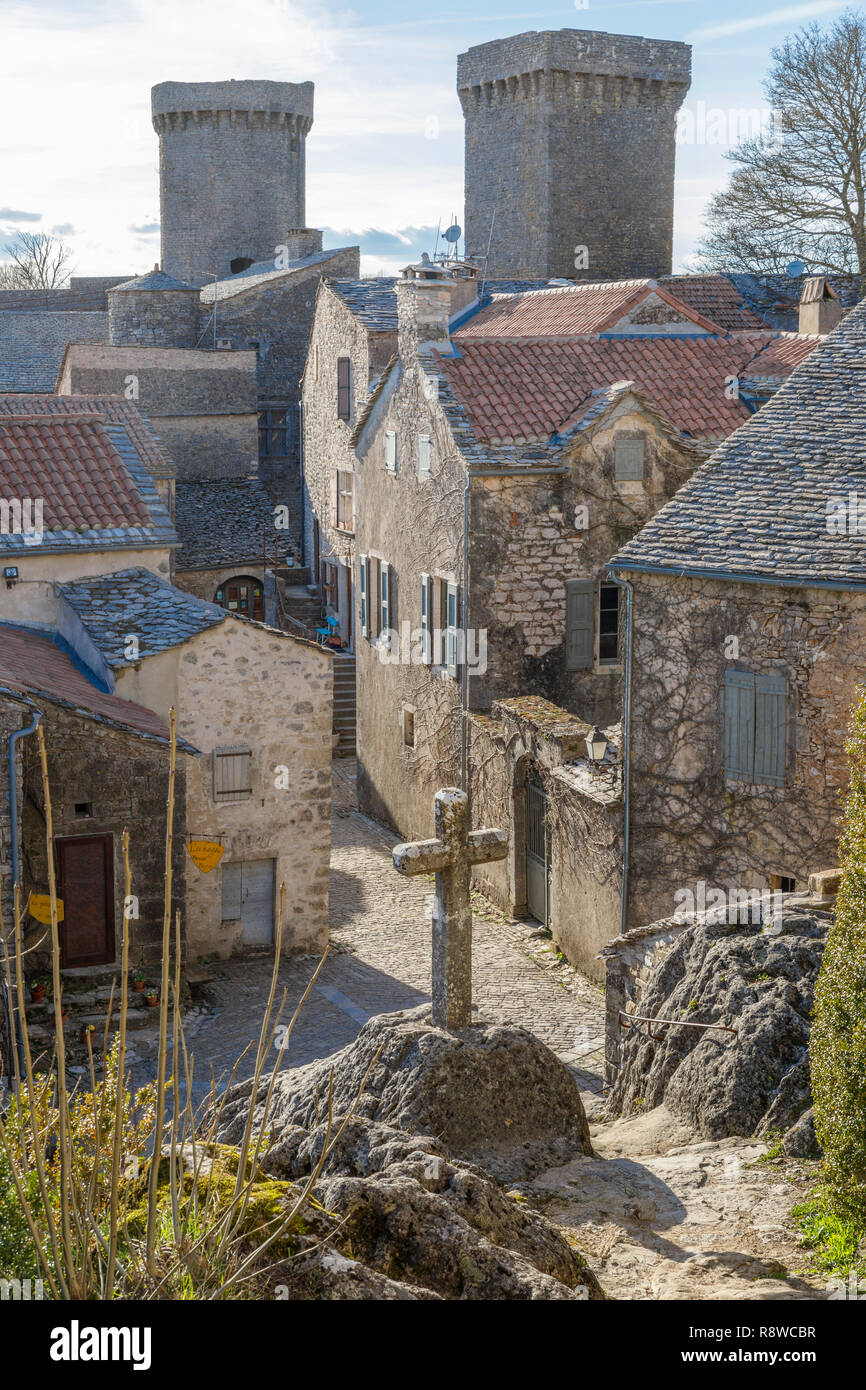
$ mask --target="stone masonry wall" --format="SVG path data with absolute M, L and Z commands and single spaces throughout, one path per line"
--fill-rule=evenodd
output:
M 684 44 L 594 32 L 567 30 L 525 33 L 474 47 L 458 57 L 457 87 L 466 122 L 465 159 L 466 244 L 470 256 L 483 256 L 490 245 L 488 276 L 575 277 L 575 247 L 586 246 L 590 257 L 583 278 L 599 279 L 656 276 L 671 272 L 675 116 L 690 84 L 690 48 Z
M 866 637 L 866 600 L 857 594 L 633 574 L 635 599 L 632 728 L 632 846 L 629 924 L 663 919 L 676 909 L 675 892 L 704 882 L 710 888 L 768 889 L 772 874 L 800 880 L 837 862 L 841 795 L 848 781 L 844 747 L 850 708 L 863 673 L 862 654 Z M 784 787 L 779 788 L 725 779 L 723 768 L 723 677 L 727 667 L 786 677 L 788 741 Z M 738 645 L 738 657 L 729 656 L 732 638 Z
M 109 341 L 114 345 L 133 345 L 186 348 L 198 347 L 199 294 L 197 289 L 155 290 L 126 290 L 118 288 L 109 293 Z

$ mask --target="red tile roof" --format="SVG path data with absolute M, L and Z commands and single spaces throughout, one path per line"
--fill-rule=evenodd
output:
M 119 454 L 106 431 L 103 419 L 96 414 L 40 415 L 0 415 L 0 497 L 43 500 L 43 529 L 47 532 L 151 526 L 151 518 Z
M 757 355 L 745 374 L 750 380 L 761 377 L 774 378 L 786 378 L 824 339 L 819 335 L 804 335 L 788 332 L 782 332 Z
M 683 317 L 698 322 L 709 332 L 720 332 L 720 325 L 702 316 L 699 310 L 675 299 L 667 287 L 647 279 L 581 284 L 494 297 L 492 304 L 474 315 L 453 334 L 455 340 L 520 339 L 543 337 L 566 337 L 609 330 L 630 311 L 651 295 L 656 295 L 681 312 Z
M 759 330 L 767 325 L 744 301 L 742 296 L 728 278 L 721 275 L 686 275 L 682 276 L 666 276 L 659 285 L 681 302 L 720 326 L 726 332 Z
M 566 341 L 535 340 L 516 342 L 460 341 L 460 357 L 439 359 L 451 387 L 471 422 L 477 441 L 489 444 L 543 440 L 577 421 L 591 402 L 592 393 L 620 381 L 632 380 L 676 429 L 695 438 L 724 438 L 749 417 L 745 403 L 725 396 L 726 379 L 749 374 L 744 370 L 771 340 L 771 333 L 724 337 L 670 337 L 576 338 Z M 809 339 L 803 355 L 820 340 Z
M 50 639 L 27 630 L 0 624 L 0 688 L 60 703 L 91 717 L 102 718 L 127 729 L 161 739 L 169 739 L 168 725 L 154 713 L 140 705 L 100 691 L 76 668 L 68 655 Z
M 118 395 L 85 395 L 63 396 L 52 394 L 0 393 L 0 415 L 55 415 L 60 416 L 97 414 L 110 423 L 120 425 L 124 428 L 149 475 L 153 478 L 163 478 L 174 474 L 173 465 L 150 424 L 134 403 Z

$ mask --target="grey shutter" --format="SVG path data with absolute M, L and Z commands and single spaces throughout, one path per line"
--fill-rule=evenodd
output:
M 251 794 L 251 751 L 241 745 L 213 750 L 213 787 L 214 797 L 224 801 L 243 799 Z
M 240 920 L 242 916 L 242 875 L 243 867 L 241 863 L 234 864 L 224 863 L 221 868 L 222 880 L 222 899 L 221 920 L 226 921 L 233 921 Z
M 644 476 L 644 452 L 645 448 L 643 439 L 616 438 L 614 445 L 614 476 L 616 481 L 642 481 Z
M 752 781 L 754 772 L 755 696 L 755 677 L 753 673 L 729 669 L 724 673 L 724 771 L 726 776 L 735 780 Z
M 566 581 L 566 629 L 565 638 L 566 670 L 572 671 L 592 668 L 594 661 L 594 581 L 590 579 Z
M 380 560 L 380 604 L 379 633 L 384 632 L 391 626 L 390 621 L 390 569 L 386 562 Z
M 781 787 L 784 783 L 787 737 L 787 681 L 782 675 L 756 675 L 755 680 L 755 723 L 754 782 Z
M 424 664 L 430 665 L 432 661 L 431 615 L 432 601 L 432 582 L 430 574 L 422 573 L 421 578 L 421 622 L 422 644 L 422 660 Z
M 369 617 L 369 560 L 367 556 L 362 554 L 359 558 L 360 619 L 361 635 L 366 638 L 370 636 Z
M 446 667 L 449 675 L 456 678 L 458 674 L 459 659 L 458 646 L 459 613 L 458 596 L 459 592 L 457 584 L 449 582 L 447 586 L 447 602 Z

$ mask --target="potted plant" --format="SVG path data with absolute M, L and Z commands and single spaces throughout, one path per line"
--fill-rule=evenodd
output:
M 159 995 L 155 988 L 146 993 L 146 1002 L 148 1006 L 152 1008 L 157 1006 L 159 1002 Z
M 133 974 L 132 980 L 134 992 L 142 992 L 145 988 L 145 974 L 144 970 L 139 968 Z
M 38 1004 L 44 1001 L 46 989 L 46 980 L 42 977 L 34 977 L 30 984 L 31 996 L 31 1003 Z

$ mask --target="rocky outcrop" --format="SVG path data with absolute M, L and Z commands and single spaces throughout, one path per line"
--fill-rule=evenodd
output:
M 290 1298 L 341 1299 L 584 1300 L 605 1297 L 584 1260 L 553 1225 L 484 1171 L 485 1165 L 500 1178 L 526 1174 L 592 1151 L 576 1082 L 553 1054 L 523 1028 L 480 1025 L 453 1035 L 431 1026 L 427 1007 L 373 1018 L 350 1046 L 333 1057 L 278 1076 L 267 1124 L 273 1139 L 262 1167 L 276 1178 L 303 1181 L 321 1165 L 314 1190 L 316 1200 L 335 1222 L 331 1238 L 274 1275 L 274 1285 Z M 236 1088 L 226 1100 L 220 1133 L 228 1144 L 239 1139 L 252 1098 L 250 1083 Z M 258 1122 L 263 1118 L 263 1088 L 255 1102 Z M 351 1115 L 340 1133 L 340 1119 Z
M 621 1048 L 620 1069 L 609 1098 L 610 1113 L 628 1115 L 663 1103 L 707 1139 L 788 1131 L 811 1104 L 807 1051 L 815 983 L 831 921 L 829 914 L 789 902 L 768 925 L 700 923 L 684 932 L 652 975 L 642 998 L 640 1012 L 650 1017 L 693 1023 L 718 1023 L 736 1029 L 736 1035 L 681 1026 L 635 1024 L 626 1034 Z

